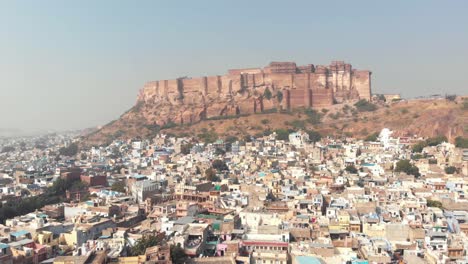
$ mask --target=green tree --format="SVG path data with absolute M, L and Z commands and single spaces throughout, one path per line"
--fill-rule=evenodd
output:
M 60 155 L 67 156 L 71 157 L 76 155 L 78 152 L 78 145 L 76 143 L 72 143 L 68 145 L 68 146 L 60 148 L 59 151 Z
M 451 101 L 452 101 L 452 102 L 456 100 L 457 96 L 455 95 L 446 95 L 446 100 Z
M 436 137 L 430 138 L 426 140 L 426 142 L 428 146 L 436 146 L 444 142 L 448 142 L 448 141 L 447 137 L 443 136 L 438 136 Z
M 190 153 L 191 149 L 193 146 L 193 145 L 189 143 L 184 143 L 186 144 L 182 144 L 181 147 L 181 153 L 185 155 L 191 154 Z
M 427 199 L 427 206 L 430 207 L 436 207 L 442 209 L 443 209 L 442 203 L 439 201 L 438 201 Z
M 446 168 L 445 166 L 445 170 L 444 168 L 446 174 L 454 174 L 457 170 L 457 168 L 453 166 L 447 166 Z
M 126 185 L 124 181 L 117 181 L 113 183 L 111 187 L 111 190 L 114 191 L 122 193 L 125 193 L 126 191 Z
M 367 136 L 364 140 L 369 142 L 373 142 L 377 141 L 379 134 L 380 133 L 376 132 L 374 133 L 373 133 Z
M 414 175 L 415 177 L 419 177 L 420 175 L 418 167 L 412 164 L 411 163 L 409 160 L 399 160 L 396 164 L 395 172 L 404 172 L 409 175 Z
M 160 245 L 161 241 L 162 241 L 161 238 L 155 235 L 151 234 L 152 235 L 144 235 L 139 239 L 136 241 L 135 245 L 132 246 L 130 250 L 130 254 L 133 256 L 137 256 L 142 255 L 144 254 L 147 248 L 155 246 Z
M 421 153 L 423 149 L 427 146 L 427 143 L 425 141 L 421 141 L 413 145 L 412 150 L 413 152 L 417 153 Z
M 468 138 L 464 138 L 460 136 L 455 138 L 455 146 L 459 148 L 468 148 Z
M 277 136 L 276 139 L 281 140 L 286 140 L 286 142 L 289 138 L 290 131 L 289 131 L 285 129 L 276 129 L 275 132 Z
M 314 125 L 321 123 L 321 119 L 323 115 L 316 111 L 317 110 L 311 109 L 307 109 L 306 108 L 305 113 L 307 116 L 307 122 Z
M 217 159 L 212 162 L 212 167 L 217 170 L 220 171 L 230 170 L 229 169 L 227 165 L 224 161 Z
M 355 174 L 358 172 L 357 168 L 353 165 L 350 165 L 346 166 L 345 170 L 350 173 Z
M 308 130 L 307 132 L 309 136 L 309 140 L 313 142 L 317 142 L 321 140 L 322 136 L 320 133 L 314 130 Z
M 176 244 L 178 245 L 171 245 L 170 249 L 170 253 L 171 259 L 174 264 L 181 264 L 186 263 L 187 257 L 187 256 L 185 252 L 182 248 L 180 244 Z
M 268 100 L 270 100 L 272 98 L 272 94 L 268 87 L 267 87 L 264 92 L 264 97 Z
M 216 171 L 212 168 L 207 168 L 209 169 L 205 170 L 205 176 L 206 180 L 213 182 L 216 182 L 220 181 L 219 177 L 216 175 Z
M 305 127 L 305 122 L 303 120 L 295 119 L 297 120 L 293 120 L 291 123 L 291 124 L 294 128 L 295 129 L 304 129 Z
M 280 91 L 278 91 L 277 94 L 277 99 L 279 103 L 281 103 L 283 99 L 283 93 Z
M 359 112 L 371 112 L 376 110 L 377 108 L 377 106 L 364 99 L 362 99 L 355 103 L 354 105 Z

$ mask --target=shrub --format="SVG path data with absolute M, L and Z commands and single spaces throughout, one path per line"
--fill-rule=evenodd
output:
M 168 122 L 162 126 L 161 125 L 161 129 L 168 129 L 173 128 L 177 126 L 177 124 L 172 121 L 170 121 Z
M 290 124 L 296 129 L 304 129 L 305 127 L 305 122 L 303 120 L 295 119 L 297 120 L 293 120 Z
M 283 98 L 283 93 L 280 91 L 278 91 L 277 94 L 277 99 L 279 103 L 281 103 Z
M 322 115 L 315 110 L 313 109 L 307 109 L 306 108 L 305 113 L 307 116 L 307 122 L 309 122 L 311 124 L 319 124 L 321 121 Z
M 215 142 L 218 137 L 217 133 L 213 130 L 208 131 L 206 128 L 204 128 L 201 133 L 197 135 L 199 139 L 206 143 L 211 143 Z
M 455 101 L 457 96 L 455 95 L 446 95 L 446 100 L 451 101 L 451 102 Z
M 456 138 L 455 139 L 455 146 L 459 148 L 468 148 L 468 138 L 464 138 L 460 136 Z
M 377 141 L 379 134 L 380 133 L 377 132 L 373 133 L 369 135 L 365 138 L 365 141 L 372 142 L 373 142 Z
M 377 106 L 364 99 L 362 99 L 355 103 L 354 105 L 360 113 L 361 112 L 368 112 L 375 111 L 377 108 Z
M 340 118 L 341 116 L 342 115 L 338 112 L 334 114 L 329 114 L 330 117 L 335 120 Z
M 267 119 L 262 119 L 261 122 L 263 125 L 266 125 L 270 123 L 271 122 Z
M 399 111 L 403 114 L 407 114 L 409 112 L 407 108 L 404 108 Z
M 468 99 L 464 99 L 462 106 L 463 111 L 464 110 L 468 110 Z
M 272 94 L 268 87 L 267 87 L 264 92 L 263 96 L 268 100 L 270 100 L 272 98 Z

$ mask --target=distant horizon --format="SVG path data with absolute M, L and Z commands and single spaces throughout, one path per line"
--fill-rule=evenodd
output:
M 356 2 L 344 2 L 302 1 L 291 3 L 268 1 L 241 1 L 231 2 L 209 1 L 183 3 L 145 1 L 131 2 L 111 0 L 70 2 L 51 0 L 39 1 L 22 0 L 0 3 L 0 71 L 3 75 L 0 79 L 0 127 L 25 131 L 48 130 L 64 131 L 103 125 L 115 119 L 134 105 L 138 91 L 147 81 L 176 78 L 182 76 L 198 76 L 223 74 L 228 69 L 248 67 L 262 67 L 271 61 L 293 61 L 300 65 L 307 64 L 326 65 L 337 59 L 353 64 L 353 68 L 372 70 L 372 93 L 399 93 L 405 98 L 436 94 L 461 94 L 467 91 L 468 77 L 465 64 L 468 59 L 468 34 L 464 25 L 468 24 L 467 1 L 438 2 L 425 0 L 381 2 L 367 0 Z

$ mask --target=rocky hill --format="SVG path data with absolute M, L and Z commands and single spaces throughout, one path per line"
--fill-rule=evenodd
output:
M 468 103 L 466 98 L 459 98 L 454 101 L 443 99 L 410 100 L 388 103 L 383 102 L 361 106 L 357 100 L 350 100 L 341 104 L 335 104 L 328 107 L 312 111 L 307 108 L 297 108 L 289 111 L 269 112 L 263 112 L 233 116 L 220 116 L 188 124 L 178 124 L 174 122 L 168 122 L 162 125 L 156 124 L 153 120 L 148 118 L 156 109 L 150 104 L 138 104 L 122 115 L 120 119 L 112 122 L 85 137 L 83 142 L 87 145 L 98 145 L 107 143 L 114 139 L 119 138 L 127 139 L 135 137 L 152 137 L 159 132 L 185 136 L 212 137 L 210 138 L 232 136 L 241 137 L 247 135 L 259 135 L 269 131 L 281 128 L 292 129 L 310 129 L 318 131 L 323 135 L 344 135 L 364 138 L 386 127 L 394 130 L 396 135 L 414 135 L 429 137 L 444 135 L 452 142 L 457 136 L 467 137 L 468 131 Z

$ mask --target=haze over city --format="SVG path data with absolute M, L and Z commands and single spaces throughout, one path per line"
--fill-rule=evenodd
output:
M 262 67 L 273 61 L 294 61 L 300 64 L 327 64 L 333 60 L 351 61 L 355 68 L 372 70 L 372 93 L 400 93 L 404 98 L 436 94 L 464 94 L 468 80 L 465 63 L 468 59 L 468 18 L 465 14 L 468 7 L 467 1 L 394 1 L 386 3 L 374 1 L 299 1 L 292 4 L 284 1 L 239 1 L 231 2 L 209 1 L 191 1 L 183 3 L 148 1 L 78 1 L 74 2 L 54 1 L 1 1 L 0 6 L 0 68 L 2 74 L 0 81 L 0 129 L 18 129 L 28 131 L 78 129 L 106 124 L 134 105 L 137 92 L 148 81 L 181 77 L 224 74 L 229 68 Z

